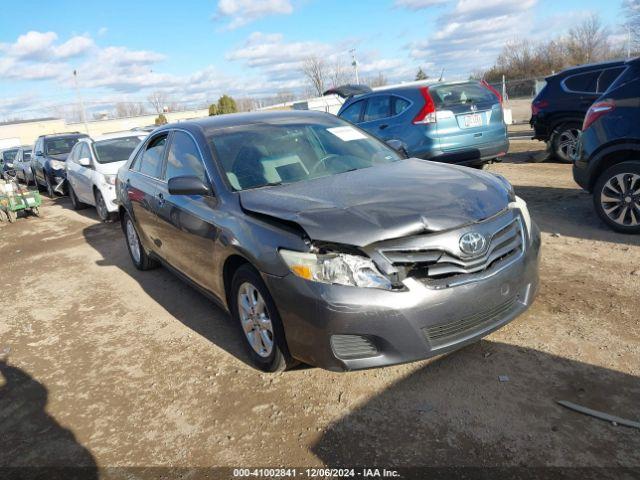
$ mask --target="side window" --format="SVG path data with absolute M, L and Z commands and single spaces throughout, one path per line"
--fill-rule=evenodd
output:
M 35 152 L 42 153 L 43 151 L 43 140 L 42 138 L 38 138 L 35 145 L 34 150 L 34 155 L 35 153 Z
M 156 178 L 160 178 L 163 158 L 167 140 L 167 134 L 164 134 L 152 139 L 145 147 L 141 157 L 136 163 L 140 163 L 137 169 L 140 173 Z
M 342 118 L 353 123 L 358 123 L 360 120 L 363 107 L 364 103 L 363 101 L 358 101 L 345 109 L 340 116 Z
M 392 115 L 397 115 L 402 113 L 407 109 L 408 109 L 410 105 L 409 101 L 399 97 L 393 97 L 392 108 Z
M 385 118 L 390 116 L 391 109 L 390 104 L 391 97 L 387 95 L 381 95 L 377 96 L 372 96 L 368 100 L 363 122 L 367 122 Z
M 597 88 L 597 93 L 604 93 L 611 85 L 620 75 L 623 71 L 625 67 L 621 67 L 617 68 L 613 68 L 604 70 L 601 74 L 598 79 Z
M 577 74 L 569 77 L 565 80 L 565 85 L 568 90 L 575 92 L 595 93 L 596 91 L 598 78 L 602 72 L 601 70 L 581 74 Z
M 206 176 L 203 164 L 196 145 L 192 138 L 187 134 L 177 130 L 173 135 L 167 156 L 167 161 L 165 175 L 165 179 L 169 179 L 181 176 L 195 176 L 206 182 Z

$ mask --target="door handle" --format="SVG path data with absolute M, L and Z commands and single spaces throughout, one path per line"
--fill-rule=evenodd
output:
M 382 124 L 384 125 L 380 125 L 379 128 L 380 130 L 384 130 L 384 129 L 388 128 L 389 125 L 387 124 Z
M 158 193 L 157 197 L 158 201 L 158 205 L 161 207 L 164 205 L 165 201 L 164 196 L 162 193 Z

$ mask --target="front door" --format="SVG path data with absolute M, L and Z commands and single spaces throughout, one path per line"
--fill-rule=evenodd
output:
M 157 190 L 158 240 L 161 256 L 170 264 L 202 287 L 213 292 L 215 288 L 213 277 L 216 239 L 218 230 L 216 225 L 217 203 L 215 196 L 185 195 L 171 195 L 168 190 L 168 181 L 172 178 L 183 176 L 195 176 L 210 184 L 200 152 L 195 141 L 191 135 L 179 130 L 173 133 L 167 154 L 164 181 L 159 184 Z

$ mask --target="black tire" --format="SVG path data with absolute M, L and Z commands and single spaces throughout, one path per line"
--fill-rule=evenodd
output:
M 38 217 L 42 217 L 42 215 L 41 211 L 39 207 L 33 207 L 32 209 L 31 207 L 31 212 L 34 216 Z
M 100 192 L 101 191 L 96 190 L 94 194 L 95 200 L 96 210 L 101 221 L 104 222 L 108 222 L 112 220 L 112 216 L 108 210 L 105 202 L 103 197 Z
M 551 147 L 555 158 L 564 163 L 573 163 L 573 160 L 577 146 L 578 135 L 581 130 L 582 126 L 579 122 L 567 122 L 554 129 L 551 140 Z
M 53 185 L 51 183 L 49 178 L 45 173 L 46 191 L 49 198 L 54 198 L 56 197 Z
M 69 191 L 69 196 L 72 204 L 72 208 L 77 211 L 83 209 L 87 207 L 87 205 L 79 201 L 71 184 L 69 183 L 68 189 Z
M 13 223 L 17 220 L 17 216 L 18 216 L 16 211 L 7 210 L 6 212 L 7 218 L 9 223 Z
M 158 261 L 150 257 L 141 243 L 135 225 L 129 215 L 125 214 L 122 223 L 125 235 L 125 240 L 132 262 L 137 269 L 143 271 L 150 270 L 158 267 L 159 265 Z M 130 244 L 130 239 L 128 231 L 128 228 L 132 228 L 135 233 L 135 241 L 137 242 L 139 255 L 136 255 Z M 128 226 L 130 221 L 130 227 Z
M 628 234 L 635 234 L 640 233 L 640 159 L 636 161 L 630 161 L 617 164 L 604 171 L 598 178 L 593 188 L 592 195 L 595 209 L 602 221 L 615 231 Z M 624 183 L 624 188 L 627 193 L 623 195 L 619 180 L 620 178 Z M 607 198 L 617 198 L 619 202 L 606 202 Z M 616 184 L 618 188 L 613 188 Z M 633 185 L 633 189 L 629 188 Z M 617 220 L 616 217 L 622 221 Z
M 291 358 L 286 342 L 284 329 L 275 303 L 262 279 L 256 270 L 249 265 L 243 265 L 234 274 L 231 284 L 230 307 L 231 313 L 240 330 L 253 365 L 260 370 L 267 372 L 281 372 L 294 366 L 298 363 Z M 255 288 L 263 298 L 272 327 L 273 343 L 270 354 L 266 356 L 259 355 L 250 344 L 248 337 L 244 330 L 240 316 L 238 302 L 240 287 L 248 283 Z

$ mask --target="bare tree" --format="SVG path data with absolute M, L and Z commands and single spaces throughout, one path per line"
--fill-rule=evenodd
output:
M 597 14 L 592 14 L 575 27 L 570 29 L 568 33 L 567 46 L 567 52 L 573 64 L 578 64 L 589 63 L 606 58 L 612 50 L 608 40 L 608 29 L 604 27 L 600 18 Z
M 370 87 L 373 88 L 380 87 L 384 86 L 388 84 L 388 81 L 386 77 L 380 72 L 377 74 L 379 75 L 366 79 L 365 83 Z
M 161 91 L 155 91 L 148 96 L 147 99 L 154 109 L 158 114 L 162 113 L 164 109 L 168 102 L 168 98 L 166 93 Z
M 130 117 L 145 115 L 147 113 L 143 103 L 139 102 L 118 102 L 115 106 L 115 114 L 117 118 Z
M 625 26 L 628 30 L 627 32 L 630 37 L 631 44 L 630 46 L 631 54 L 637 54 L 640 50 L 640 0 L 625 0 L 623 3 L 623 8 L 624 16 L 627 20 Z
M 350 75 L 350 69 L 344 65 L 344 64 L 339 56 L 333 63 L 330 68 L 329 76 L 330 82 L 332 87 L 337 87 L 349 83 Z
M 325 90 L 328 74 L 326 64 L 324 60 L 315 55 L 309 55 L 303 62 L 301 69 L 314 95 L 321 96 Z

